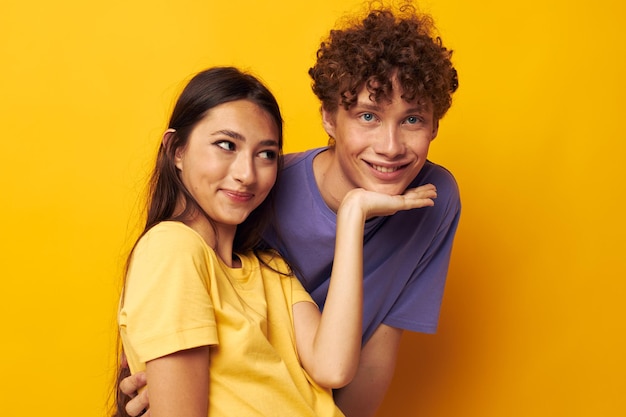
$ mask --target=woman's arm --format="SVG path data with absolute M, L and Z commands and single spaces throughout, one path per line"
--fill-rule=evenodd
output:
M 163 222 L 150 229 L 138 242 L 134 249 L 124 286 L 124 297 L 121 302 L 118 319 L 125 351 L 136 350 L 138 357 L 128 357 L 140 367 L 139 356 L 147 357 L 144 380 L 149 384 L 149 396 L 144 390 L 126 405 L 126 411 L 134 417 L 147 407 L 148 396 L 151 417 L 172 416 L 167 411 L 168 403 L 178 410 L 173 415 L 206 416 L 208 400 L 209 358 L 209 346 L 217 342 L 217 336 L 214 332 L 214 318 L 211 313 L 212 302 L 207 285 L 208 263 L 206 244 L 196 232 L 181 223 Z M 119 389 L 133 397 L 132 389 L 141 386 L 141 377 L 135 375 L 120 381 Z M 181 335 L 178 339 L 170 338 L 173 333 Z M 192 412 L 198 409 L 197 404 L 201 405 L 201 412 Z M 179 409 L 178 403 L 185 403 Z
M 208 413 L 209 373 L 209 346 L 204 346 L 181 351 L 146 362 L 146 376 L 150 389 L 150 417 L 206 417 Z
M 334 259 L 329 288 L 322 315 L 312 303 L 298 303 L 293 306 L 297 350 L 303 366 L 312 378 L 321 385 L 332 388 L 340 388 L 349 383 L 357 372 L 361 347 L 362 325 L 363 234 L 365 221 L 370 217 L 391 215 L 401 210 L 431 206 L 436 195 L 435 187 L 429 184 L 408 191 L 402 195 L 391 196 L 361 189 L 351 190 L 344 198 L 337 212 L 337 232 Z

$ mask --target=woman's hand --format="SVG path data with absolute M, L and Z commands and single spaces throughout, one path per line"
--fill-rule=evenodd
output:
M 435 186 L 431 184 L 427 184 L 412 189 L 408 189 L 405 193 L 398 195 L 390 195 L 358 188 L 348 192 L 341 203 L 340 212 L 343 206 L 360 207 L 367 219 L 378 216 L 385 216 L 392 215 L 399 211 L 432 206 L 437 195 Z

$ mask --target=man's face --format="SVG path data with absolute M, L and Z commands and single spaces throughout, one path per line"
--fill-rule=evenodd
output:
M 323 111 L 324 126 L 328 134 L 335 139 L 335 149 L 330 173 L 336 188 L 336 194 L 343 194 L 353 188 L 361 188 L 393 195 L 403 193 L 410 183 L 417 175 L 425 163 L 431 141 L 436 137 L 438 124 L 433 118 L 433 112 L 430 107 L 420 106 L 415 102 L 409 103 L 403 100 L 398 85 L 394 83 L 394 92 L 391 102 L 375 103 L 369 97 L 369 92 L 364 88 L 359 92 L 356 103 L 347 111 L 341 105 L 334 114 Z

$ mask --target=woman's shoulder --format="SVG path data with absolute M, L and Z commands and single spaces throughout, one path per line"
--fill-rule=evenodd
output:
M 284 258 L 275 250 L 271 249 L 266 250 L 258 251 L 252 255 L 257 257 L 262 267 L 268 268 L 281 275 L 289 277 L 293 275 L 291 268 Z
M 160 251 L 166 253 L 179 253 L 183 251 L 205 253 L 209 248 L 199 234 L 194 230 L 183 223 L 175 221 L 164 221 L 157 224 L 147 231 L 140 239 L 137 244 L 136 250 L 141 250 Z

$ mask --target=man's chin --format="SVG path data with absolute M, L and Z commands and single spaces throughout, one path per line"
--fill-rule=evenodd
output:
M 393 184 L 371 184 L 367 187 L 363 187 L 370 191 L 373 191 L 389 195 L 396 195 L 403 194 L 407 186 L 403 185 Z

